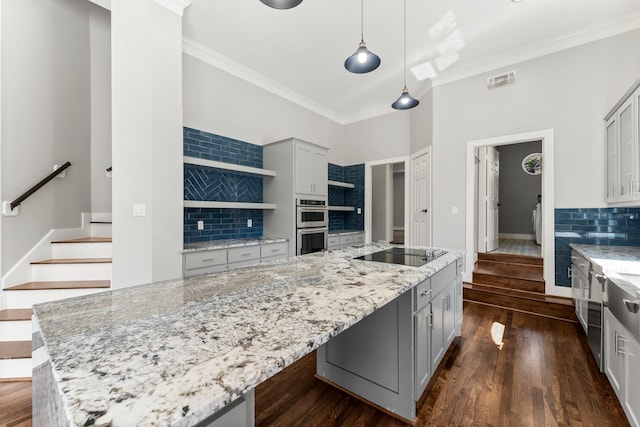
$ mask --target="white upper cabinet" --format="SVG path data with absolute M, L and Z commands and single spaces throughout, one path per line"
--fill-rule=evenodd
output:
M 606 199 L 607 203 L 631 202 L 635 205 L 640 205 L 640 155 L 638 135 L 640 84 L 640 79 L 623 97 L 606 117 L 606 127 L 605 136 L 606 140 L 607 172 Z
M 319 196 L 327 196 L 328 192 L 328 156 L 327 149 L 319 146 L 301 141 L 296 141 L 295 146 L 295 192 L 298 194 L 303 194 Z

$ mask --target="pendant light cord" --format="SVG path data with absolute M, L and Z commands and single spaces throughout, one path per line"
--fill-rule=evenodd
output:
M 363 31 L 363 4 L 364 0 L 361 0 L 361 42 L 364 42 Z
M 406 56 L 407 56 L 406 51 L 407 53 L 406 42 L 406 0 L 404 0 L 404 87 L 406 90 L 406 61 L 407 63 Z

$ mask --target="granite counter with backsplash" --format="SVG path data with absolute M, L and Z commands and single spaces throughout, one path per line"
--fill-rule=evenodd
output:
M 34 306 L 34 425 L 187 426 L 196 425 L 242 396 L 253 391 L 256 386 L 424 280 L 458 260 L 463 255 L 458 251 L 451 251 L 421 267 L 413 267 L 355 260 L 356 256 L 388 249 L 388 245 L 371 244 L 363 246 L 284 259 L 217 274 L 137 286 Z

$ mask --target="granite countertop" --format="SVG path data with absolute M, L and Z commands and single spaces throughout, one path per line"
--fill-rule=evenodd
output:
M 342 235 L 346 235 L 364 233 L 364 230 L 329 230 L 328 235 L 331 236 Z
M 632 292 L 636 292 L 640 298 L 640 247 L 628 246 L 610 246 L 570 244 L 570 247 L 574 249 L 580 254 L 600 266 L 606 276 L 620 286 Z
M 107 425 L 190 426 L 196 424 L 363 318 L 462 256 L 461 251 L 452 251 L 420 268 L 356 260 L 351 258 L 392 247 L 380 244 L 367 245 L 311 254 L 252 266 L 213 275 L 143 285 L 49 303 L 34 305 L 34 313 L 49 354 L 57 389 L 72 425 Z
M 286 242 L 289 240 L 285 238 L 271 237 L 260 237 L 256 238 L 245 238 L 239 239 L 217 240 L 197 242 L 185 244 L 181 253 L 187 253 L 211 250 L 224 249 L 249 246 L 262 245 Z

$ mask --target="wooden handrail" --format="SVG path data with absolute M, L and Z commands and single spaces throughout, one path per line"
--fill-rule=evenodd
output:
M 55 170 L 40 181 L 20 196 L 10 203 L 11 211 L 17 207 L 25 200 L 34 193 L 70 166 L 72 165 L 68 161 Z

